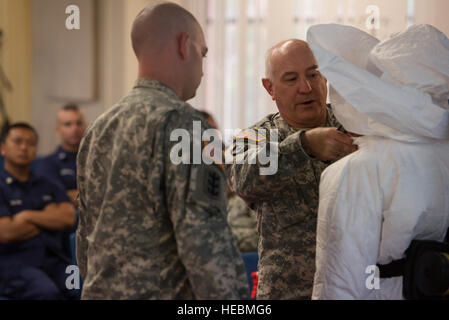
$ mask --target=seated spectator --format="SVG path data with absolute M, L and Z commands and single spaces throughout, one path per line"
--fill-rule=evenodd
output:
M 56 132 L 61 141 L 55 152 L 40 160 L 36 169 L 36 173 L 47 178 L 67 191 L 68 195 L 76 207 L 78 206 L 76 199 L 78 194 L 77 190 L 76 173 L 76 158 L 80 143 L 86 127 L 84 117 L 77 105 L 69 104 L 61 108 L 58 113 L 57 120 Z
M 62 249 L 62 231 L 72 227 L 75 223 L 75 210 L 65 191 L 43 177 L 37 177 L 31 172 L 30 167 L 35 157 L 38 138 L 35 129 L 25 123 L 16 123 L 4 130 L 1 140 L 1 153 L 4 158 L 4 168 L 0 168 L 0 296 L 15 299 L 79 299 L 79 290 L 67 290 L 66 285 L 66 280 L 68 276 L 65 272 L 68 265 L 72 264 L 71 259 Z

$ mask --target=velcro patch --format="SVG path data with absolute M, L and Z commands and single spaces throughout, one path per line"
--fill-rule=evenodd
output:
M 209 207 L 219 208 L 225 212 L 226 200 L 226 189 L 227 191 L 226 179 L 223 171 L 218 166 L 211 164 L 213 165 L 204 165 L 192 167 L 190 186 L 190 192 L 189 197 L 191 197 L 194 202 L 200 202 Z

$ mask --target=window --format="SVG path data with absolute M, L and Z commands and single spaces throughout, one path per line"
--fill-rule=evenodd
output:
M 255 123 L 268 114 L 278 111 L 260 82 L 265 72 L 265 51 L 280 41 L 290 38 L 305 39 L 309 26 L 321 23 L 337 23 L 355 26 L 368 32 L 380 39 L 384 39 L 394 32 L 402 31 L 414 21 L 415 0 L 280 0 L 180 0 L 181 4 L 196 16 L 203 27 L 209 48 L 208 56 L 205 61 L 203 81 L 197 93 L 197 97 L 191 102 L 195 107 L 209 111 L 216 118 L 221 130 L 230 129 L 245 128 Z

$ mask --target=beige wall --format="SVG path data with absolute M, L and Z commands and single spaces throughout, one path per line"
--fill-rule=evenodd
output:
M 31 108 L 31 86 L 30 80 L 31 72 L 31 24 L 30 19 L 31 9 L 31 4 L 30 0 L 0 0 L 0 27 L 3 31 L 3 44 L 0 54 L 0 62 L 6 75 L 13 87 L 13 92 L 8 92 L 3 89 L 3 95 L 8 114 L 12 122 L 19 121 L 25 121 L 29 122 L 31 118 L 30 112 Z
M 131 89 L 137 75 L 137 64 L 132 50 L 129 36 L 132 23 L 139 11 L 148 4 L 157 1 L 145 0 L 96 0 L 95 8 L 96 40 L 96 54 L 95 61 L 97 88 L 96 98 L 91 101 L 80 102 L 79 104 L 87 118 L 88 123 L 92 123 L 99 115 L 109 108 Z M 39 55 L 39 47 L 33 51 L 33 68 L 32 84 L 33 88 L 32 103 L 32 121 L 41 136 L 39 150 L 41 155 L 51 152 L 58 145 L 58 140 L 54 133 L 55 119 L 56 113 L 63 103 L 46 95 L 42 89 L 48 80 L 47 76 L 50 71 L 44 65 L 51 65 L 50 57 Z M 47 19 L 52 19 L 51 12 L 52 2 L 57 0 L 33 0 L 32 12 L 33 20 L 33 42 L 40 45 L 44 39 L 48 39 L 51 35 L 36 32 Z M 64 42 L 58 42 L 57 45 L 64 46 Z M 83 14 L 81 10 L 81 29 Z M 76 5 L 76 0 L 71 1 Z
M 440 30 L 444 33 L 449 37 L 449 0 L 415 0 L 416 6 L 415 23 L 421 24 L 422 23 L 431 24 Z

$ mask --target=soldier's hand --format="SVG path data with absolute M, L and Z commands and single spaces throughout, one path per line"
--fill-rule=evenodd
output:
M 334 161 L 340 159 L 357 150 L 357 146 L 353 144 L 353 140 L 350 135 L 349 135 L 337 130 L 337 128 L 316 128 L 306 131 L 303 135 L 302 133 L 301 141 L 304 151 L 309 155 L 321 161 Z

